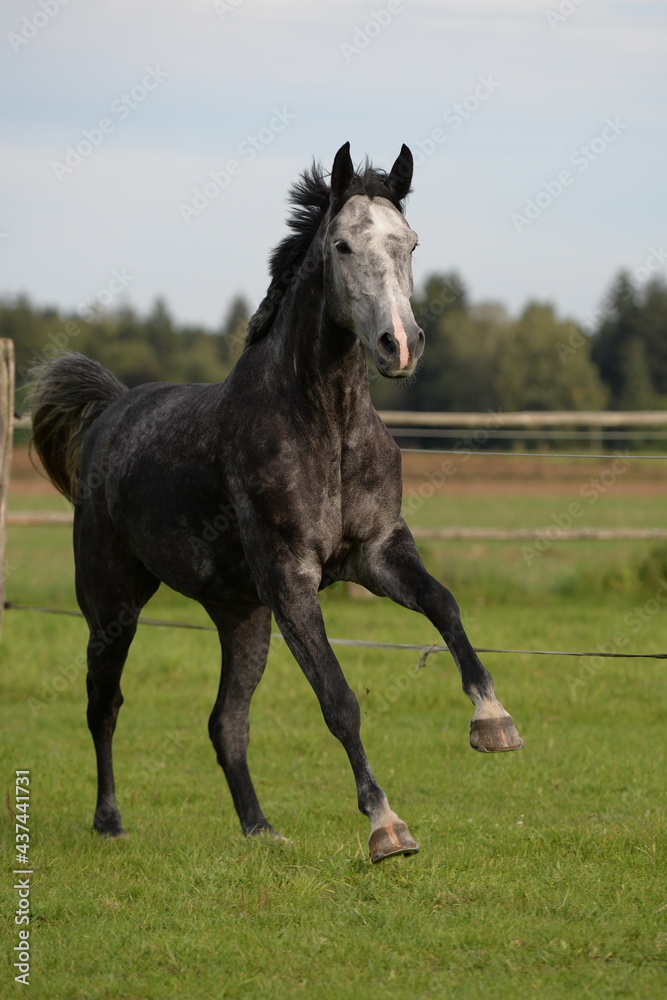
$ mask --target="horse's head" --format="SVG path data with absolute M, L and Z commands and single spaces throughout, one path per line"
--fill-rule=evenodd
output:
M 398 206 L 409 190 L 413 171 L 413 155 L 405 145 L 380 189 L 374 189 L 372 195 L 365 192 L 355 174 L 347 143 L 336 153 L 331 176 L 331 207 L 324 248 L 327 310 L 338 325 L 354 333 L 370 351 L 380 374 L 390 378 L 410 376 L 424 348 L 424 334 L 415 320 L 409 300 L 413 290 L 411 255 L 417 243 L 417 235 L 411 230 Z

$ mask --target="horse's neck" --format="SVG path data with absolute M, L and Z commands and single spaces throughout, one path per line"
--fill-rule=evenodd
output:
M 338 327 L 328 316 L 324 307 L 320 277 L 315 275 L 296 286 L 286 300 L 277 319 L 277 327 L 272 335 L 275 339 L 275 361 L 281 365 L 291 398 L 299 402 L 303 415 L 317 423 L 324 422 L 332 429 L 339 424 L 344 434 L 344 428 L 356 420 L 365 419 L 372 408 L 369 389 L 365 350 L 355 335 Z
M 315 268 L 304 268 L 306 273 L 291 285 L 281 303 L 272 329 L 267 336 L 266 350 L 263 354 L 263 364 L 271 375 L 274 387 L 292 401 L 302 416 L 310 422 L 329 424 L 348 423 L 357 413 L 365 418 L 371 407 L 365 350 L 355 335 L 339 327 L 329 318 L 325 306 L 321 264 Z

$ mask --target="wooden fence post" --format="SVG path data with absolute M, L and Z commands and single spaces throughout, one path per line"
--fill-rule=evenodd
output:
M 5 591 L 5 552 L 7 496 L 9 485 L 13 437 L 14 407 L 14 345 L 12 340 L 3 337 L 0 341 L 0 627 L 4 611 Z

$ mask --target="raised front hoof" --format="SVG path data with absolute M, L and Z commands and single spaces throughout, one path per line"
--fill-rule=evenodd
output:
M 415 854 L 420 850 L 419 846 L 412 837 L 405 823 L 399 822 L 373 830 L 369 838 L 369 850 L 371 863 L 376 864 L 391 856 L 402 854 L 406 856 Z
M 502 752 L 522 749 L 524 743 L 517 730 L 510 715 L 508 715 L 497 718 L 473 720 L 470 725 L 470 744 L 472 748 L 481 752 Z

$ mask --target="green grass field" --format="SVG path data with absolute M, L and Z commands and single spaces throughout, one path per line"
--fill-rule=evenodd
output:
M 485 654 L 499 694 L 527 742 L 521 754 L 480 755 L 467 748 L 470 711 L 449 654 L 432 655 L 418 671 L 418 652 L 341 648 L 337 653 L 363 708 L 365 745 L 377 778 L 421 845 L 421 854 L 371 867 L 367 853 L 368 823 L 356 810 L 354 786 L 346 756 L 324 725 L 315 697 L 280 639 L 274 641 L 267 672 L 253 702 L 251 768 L 266 813 L 291 846 L 244 840 L 205 729 L 220 669 L 217 639 L 213 633 L 141 627 L 122 683 L 125 699 L 114 744 L 118 793 L 128 838 L 106 841 L 91 832 L 95 785 L 92 743 L 85 725 L 84 622 L 11 609 L 5 616 L 0 651 L 1 760 L 8 806 L 13 807 L 15 770 L 30 770 L 31 966 L 29 990 L 13 982 L 13 949 L 17 942 L 13 816 L 4 809 L 3 956 L 1 995 L 56 1000 L 217 1000 L 221 998 L 473 998 L 501 994 L 518 999 L 667 997 L 667 881 L 665 877 L 665 661 Z M 667 652 L 665 609 L 655 595 L 665 560 L 654 543 L 557 543 L 529 564 L 517 544 L 426 544 L 427 565 L 454 588 L 473 644 L 493 648 Z M 13 528 L 9 537 L 7 595 L 14 602 L 73 608 L 72 555 L 67 528 Z M 379 599 L 352 601 L 336 588 L 322 600 L 330 636 L 427 644 L 439 639 L 429 622 Z M 568 497 L 506 497 L 492 507 L 484 497 L 433 498 L 411 519 L 413 524 L 545 525 Z M 664 524 L 660 498 L 607 497 L 585 524 Z M 146 608 L 146 614 L 204 623 L 202 609 L 165 590 Z M 45 506 L 17 496 L 15 507 Z

